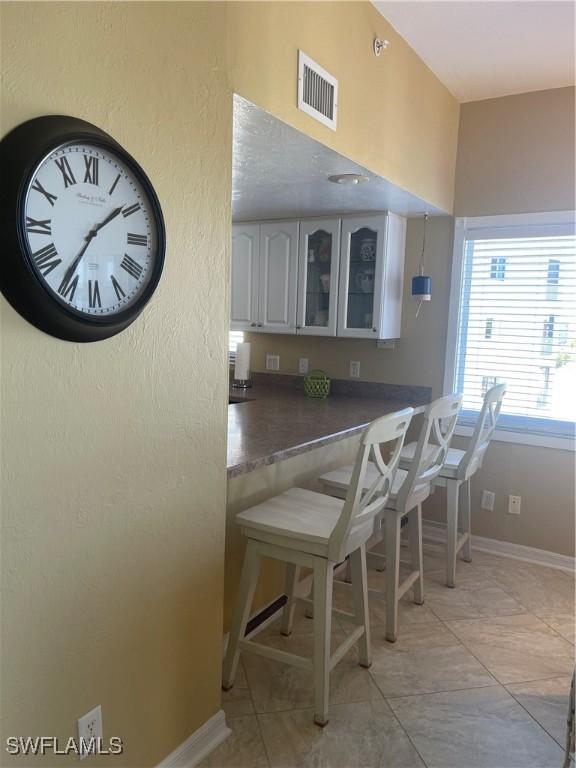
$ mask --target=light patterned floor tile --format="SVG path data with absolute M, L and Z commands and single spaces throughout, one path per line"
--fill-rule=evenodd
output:
M 269 765 L 256 716 L 251 714 L 246 716 L 227 717 L 227 725 L 232 731 L 231 736 L 199 764 L 198 768 L 269 768 Z
M 448 644 L 406 652 L 388 650 L 383 644 L 389 644 L 383 639 L 380 646 L 373 641 L 373 663 L 370 669 L 370 673 L 385 698 L 479 687 L 493 685 L 495 680 L 469 651 L 464 646 L 457 642 L 448 641 Z
M 493 587 L 489 586 L 475 589 L 458 589 L 432 590 L 427 594 L 426 604 L 438 618 L 444 621 L 458 619 L 475 618 L 526 613 L 526 608 L 497 586 Z
M 574 649 L 567 641 L 560 637 L 545 623 L 532 614 L 522 614 L 517 616 L 495 617 L 484 619 L 446 622 L 448 626 L 464 644 L 501 683 L 522 682 L 571 674 L 574 662 Z
M 418 751 L 429 768 L 557 768 L 561 764 L 563 753 L 556 743 L 500 685 L 487 688 L 393 699 L 389 703 Z
M 256 712 L 261 713 L 308 707 L 313 706 L 313 677 L 310 672 L 285 664 L 248 653 L 244 653 L 243 658 Z M 351 649 L 333 670 L 330 676 L 330 702 L 335 704 L 378 699 L 382 696 L 367 670 L 359 666 L 356 653 Z M 262 642 L 267 645 L 310 658 L 313 650 L 313 635 L 293 635 L 287 638 L 281 636 L 263 638 Z M 344 634 L 337 629 L 333 633 L 332 651 L 344 638 Z
M 547 624 L 565 639 L 572 643 L 573 646 L 575 644 L 576 622 L 574 614 L 566 613 L 567 614 L 545 615 L 541 615 L 538 617 Z
M 227 717 L 230 716 L 252 714 L 254 713 L 254 709 L 251 695 L 246 677 L 242 658 L 240 658 L 236 677 L 233 688 L 228 691 L 222 691 L 222 707 Z
M 545 730 L 563 747 L 565 742 L 569 695 L 571 680 L 570 675 L 556 678 L 527 683 L 521 683 L 507 686 L 508 690 L 516 699 Z
M 531 612 L 537 615 L 541 614 L 570 613 L 574 611 L 575 598 L 574 579 L 571 575 L 557 569 L 549 568 L 507 558 L 499 558 L 500 562 L 493 564 L 476 566 L 479 573 L 492 579 L 497 582 L 499 586 Z
M 424 768 L 424 764 L 386 703 L 382 700 L 332 706 L 330 710 L 330 721 L 324 729 L 313 724 L 313 709 L 308 709 L 258 716 L 267 750 L 274 768 Z

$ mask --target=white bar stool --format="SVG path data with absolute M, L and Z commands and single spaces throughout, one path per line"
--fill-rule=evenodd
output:
M 471 562 L 471 519 L 470 478 L 482 465 L 484 455 L 494 433 L 506 388 L 506 384 L 499 384 L 488 390 L 485 395 L 482 408 L 466 451 L 452 448 L 448 450 L 444 464 L 436 480 L 436 485 L 447 487 L 447 538 L 446 583 L 447 587 L 455 587 L 457 554 L 461 549 L 464 562 Z M 414 459 L 416 443 L 410 443 L 402 450 L 400 466 L 406 470 L 410 468 Z M 459 492 L 462 485 L 462 492 L 459 504 Z M 459 521 L 462 533 L 459 537 Z
M 394 643 L 397 638 L 398 601 L 410 588 L 414 587 L 414 603 L 423 605 L 424 597 L 422 551 L 422 527 L 421 504 L 430 494 L 435 480 L 443 465 L 456 423 L 462 400 L 461 395 L 451 395 L 439 399 L 428 406 L 424 414 L 424 420 L 414 452 L 414 459 L 408 472 L 399 470 L 382 514 L 381 526 L 367 544 L 369 549 L 384 539 L 386 576 L 386 639 Z M 320 480 L 326 493 L 341 498 L 347 493 L 353 477 L 353 466 L 347 466 L 321 476 Z M 401 584 L 399 576 L 400 556 L 400 537 L 403 518 L 407 518 L 412 570 Z M 367 470 L 363 487 L 368 488 L 379 471 L 376 463 L 371 463 Z
M 314 679 L 314 722 L 323 727 L 328 721 L 329 695 L 329 672 L 358 640 L 360 665 L 367 667 L 371 664 L 370 633 L 368 611 L 365 543 L 373 533 L 375 520 L 381 511 L 391 490 L 406 432 L 414 410 L 408 408 L 376 420 L 367 428 L 361 439 L 348 493 L 344 502 L 326 495 L 294 487 L 237 515 L 236 520 L 248 539 L 229 643 L 223 667 L 223 687 L 226 691 L 233 686 L 240 651 L 247 651 L 312 671 Z M 287 562 L 286 587 L 288 601 L 283 610 L 282 632 L 287 635 L 291 631 L 294 605 L 299 569 L 302 565 L 312 569 L 314 582 L 314 650 L 312 659 L 264 646 L 244 636 L 259 572 L 259 559 L 262 555 Z M 338 615 L 357 625 L 334 653 L 330 656 L 333 576 L 334 566 L 349 556 L 351 562 L 354 614 L 337 611 Z M 385 463 L 380 452 L 380 444 L 394 442 L 390 460 Z M 368 489 L 363 493 L 370 454 L 375 462 Z

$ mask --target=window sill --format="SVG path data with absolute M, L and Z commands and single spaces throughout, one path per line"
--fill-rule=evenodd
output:
M 573 452 L 576 451 L 576 444 L 573 437 L 564 437 L 553 435 L 548 435 L 541 433 L 519 432 L 519 431 L 496 429 L 493 436 L 492 440 L 499 442 L 512 443 L 536 447 L 548 448 Z M 460 436 L 471 436 L 473 432 L 473 427 L 462 425 L 457 425 L 454 434 Z

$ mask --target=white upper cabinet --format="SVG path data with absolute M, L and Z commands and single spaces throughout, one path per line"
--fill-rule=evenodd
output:
M 231 272 L 231 319 L 230 326 L 232 330 L 254 330 L 258 325 L 259 261 L 260 226 L 256 224 L 235 224 L 232 229 Z
M 356 338 L 393 339 L 400 337 L 406 222 L 405 218 L 389 213 L 377 215 L 309 220 L 236 224 L 233 228 L 231 276 L 231 329 L 261 332 Z
M 392 339 L 400 336 L 406 220 L 393 214 L 383 214 L 376 216 L 351 217 L 342 220 L 340 272 L 337 333 L 338 337 L 385 339 Z
M 321 220 L 305 220 L 300 223 L 297 316 L 297 333 L 305 335 L 328 336 L 335 336 L 337 327 L 337 309 L 340 227 L 340 219 L 325 219 Z
M 258 330 L 262 332 L 281 333 L 296 333 L 296 307 L 298 239 L 298 222 L 287 222 L 264 223 L 260 227 L 260 278 Z

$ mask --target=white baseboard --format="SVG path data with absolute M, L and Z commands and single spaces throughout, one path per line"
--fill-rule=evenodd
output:
M 230 735 L 231 731 L 227 726 L 223 710 L 219 710 L 216 714 L 207 721 L 160 763 L 156 768 L 194 768 Z
M 576 561 L 574 557 L 567 556 L 545 550 L 479 536 L 472 535 L 472 547 L 477 550 L 500 556 L 558 569 L 570 573 L 575 573 Z M 446 524 L 432 521 L 426 521 L 423 526 L 423 541 L 446 544 Z

